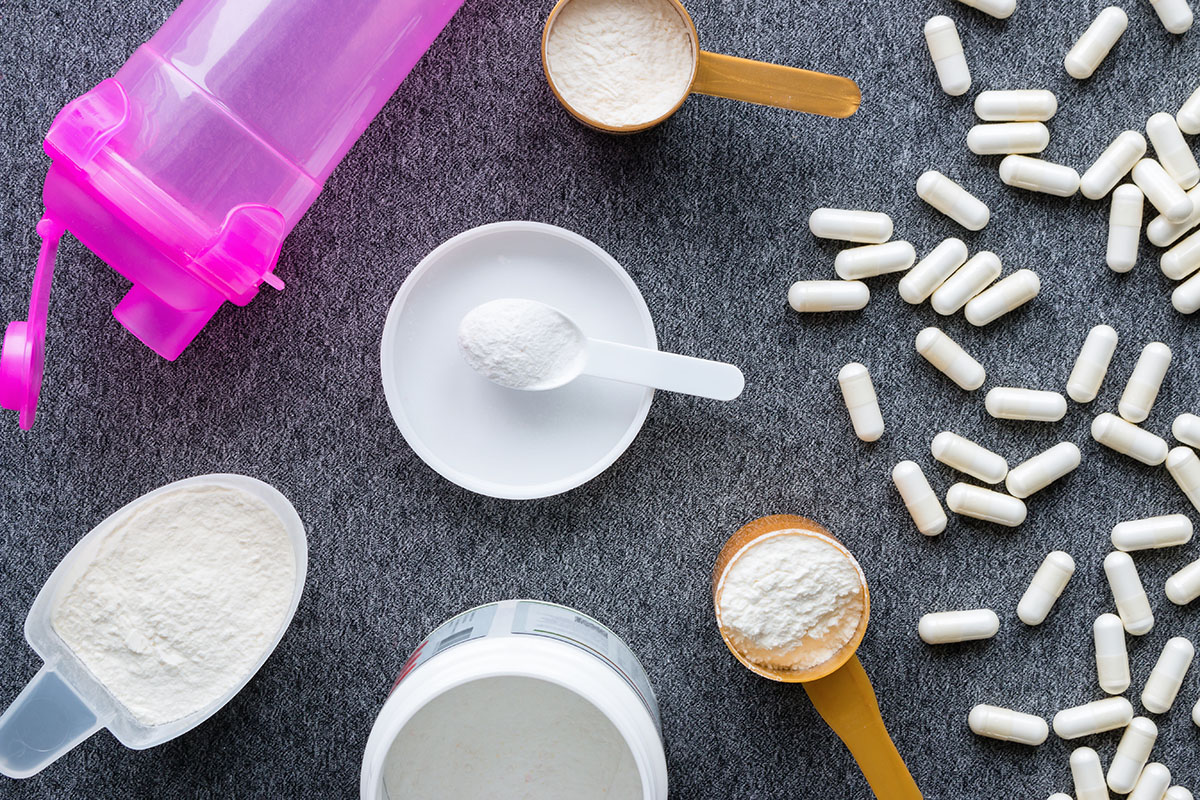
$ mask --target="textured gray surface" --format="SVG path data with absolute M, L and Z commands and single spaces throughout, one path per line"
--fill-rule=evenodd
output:
M 965 729 L 966 710 L 981 701 L 1042 713 L 1097 698 L 1089 623 L 1111 604 L 1100 567 L 1114 521 L 1190 509 L 1167 475 L 1100 448 L 1086 435 L 1092 414 L 1112 409 L 1143 342 L 1161 338 L 1177 355 L 1148 427 L 1165 436 L 1176 413 L 1200 410 L 1196 321 L 1175 315 L 1149 245 L 1131 276 L 1114 276 L 1102 265 L 1108 203 L 1038 197 L 998 183 L 995 158 L 974 157 L 962 145 L 972 109 L 938 91 L 919 30 L 928 15 L 949 12 L 959 23 L 978 88 L 1048 87 L 1061 97 L 1047 157 L 1083 169 L 1115 134 L 1181 102 L 1200 79 L 1195 33 L 1166 35 L 1146 2 L 1127 3 L 1132 26 L 1091 81 L 1077 84 L 1063 73 L 1060 58 L 1102 3 L 1022 3 L 1007 23 L 944 0 L 901 3 L 691 2 L 706 48 L 850 74 L 863 84 L 864 106 L 850 121 L 833 121 L 698 97 L 658 131 L 626 139 L 587 132 L 556 106 L 543 81 L 536 51 L 546 4 L 470 0 L 343 164 L 285 246 L 279 271 L 289 288 L 221 312 L 177 363 L 165 363 L 124 332 L 109 315 L 124 282 L 71 239 L 59 254 L 41 418 L 29 435 L 6 413 L 0 443 L 0 703 L 7 704 L 40 666 L 22 639 L 23 615 L 50 570 L 89 527 L 133 497 L 171 480 L 209 471 L 237 471 L 272 482 L 293 500 L 309 528 L 312 569 L 294 626 L 258 677 L 223 711 L 189 735 L 150 751 L 129 752 L 103 731 L 31 781 L 0 783 L 0 797 L 355 797 L 361 752 L 374 716 L 407 653 L 438 621 L 479 602 L 525 595 L 571 604 L 609 623 L 640 655 L 660 696 L 674 797 L 868 798 L 867 785 L 799 688 L 773 685 L 742 670 L 724 650 L 712 622 L 707 580 L 721 541 L 745 521 L 770 512 L 804 513 L 824 521 L 858 554 L 872 583 L 873 621 L 860 652 L 898 745 L 929 798 L 1041 797 L 1070 787 L 1067 744 L 1055 738 L 1037 750 L 975 738 Z M 388 416 L 378 377 L 378 342 L 388 302 L 412 266 L 439 242 L 474 225 L 514 217 L 556 223 L 595 239 L 629 269 L 653 312 L 663 347 L 742 364 L 749 387 L 732 405 L 660 395 L 631 450 L 605 475 L 564 497 L 521 504 L 476 497 L 436 477 L 407 447 Z M 171 0 L 8 3 L 0 52 L 0 256 L 0 319 L 23 317 L 35 255 L 33 230 L 46 163 L 39 142 L 56 109 L 116 69 L 171 11 Z M 981 331 L 898 300 L 894 277 L 872 280 L 874 299 L 863 313 L 799 317 L 784 306 L 785 287 L 798 278 L 831 277 L 835 247 L 810 237 L 804 219 L 818 204 L 886 209 L 922 254 L 951 233 L 1042 275 L 1043 293 L 1032 305 Z M 942 493 L 956 477 L 927 456 L 931 436 L 949 427 L 1019 461 L 1065 438 L 1081 445 L 1085 463 L 1071 478 L 1031 499 L 1029 522 L 1015 531 L 954 518 L 944 536 L 929 540 L 915 532 L 886 476 L 896 460 L 916 458 Z M 989 367 L 989 384 L 1061 388 L 1087 328 L 1104 320 L 1123 337 L 1100 399 L 1056 424 L 999 423 L 916 356 L 911 339 L 923 325 L 941 323 Z M 1196 545 L 1137 557 L 1159 621 L 1151 635 L 1131 641 L 1135 693 L 1170 635 L 1200 636 L 1200 610 L 1172 608 L 1160 591 L 1167 574 L 1196 556 Z M 970 236 L 917 201 L 912 183 L 929 166 L 959 178 L 993 206 L 993 224 Z M 1042 555 L 1056 546 L 1072 552 L 1080 567 L 1057 611 L 1037 630 L 1016 621 L 1015 602 Z M 994 605 L 1004 621 L 995 641 L 931 649 L 916 639 L 916 619 L 928 610 Z M 872 368 L 889 430 L 874 446 L 854 440 L 833 377 L 851 359 Z M 1155 751 L 1185 785 L 1200 789 L 1200 735 L 1187 716 L 1200 691 L 1200 670 L 1192 670 Z M 1118 736 L 1089 740 L 1108 762 Z

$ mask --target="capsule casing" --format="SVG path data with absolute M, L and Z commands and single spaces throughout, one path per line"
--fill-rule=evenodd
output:
M 1184 446 L 1178 446 L 1170 450 L 1165 460 L 1166 466 L 1168 471 L 1179 487 L 1195 508 L 1200 512 L 1200 458 L 1192 448 Z
M 1175 34 L 1181 34 L 1187 31 L 1193 25 L 1194 15 L 1186 0 L 1150 0 L 1151 4 L 1164 27 L 1169 32 Z
M 1195 654 L 1195 649 L 1191 641 L 1184 637 L 1174 637 L 1166 643 L 1146 682 L 1141 697 L 1142 704 L 1149 712 L 1157 714 L 1166 713 L 1174 703 Z
M 1139 131 L 1127 130 L 1118 135 L 1083 174 L 1080 183 L 1080 190 L 1085 197 L 1095 200 L 1107 195 L 1146 153 L 1147 145 L 1145 137 Z
M 1016 0 L 959 0 L 962 4 L 976 9 L 998 19 L 1005 19 L 1012 15 L 1015 9 L 1016 4 Z
M 931 299 L 931 305 L 936 312 L 944 316 L 955 313 L 996 279 L 1000 275 L 1002 268 L 1000 260 L 992 251 L 981 251 L 967 261 L 933 292 Z
M 1076 469 L 1081 462 L 1081 453 L 1078 447 L 1070 442 L 1061 442 L 1011 469 L 1005 479 L 1006 489 L 1015 497 L 1024 499 L 1037 492 Z
M 1176 417 L 1172 425 L 1172 433 L 1175 438 L 1182 443 L 1194 447 L 1200 447 L 1200 416 L 1189 413 L 1183 413 Z
M 1160 437 L 1110 413 L 1104 412 L 1095 418 L 1091 426 L 1092 437 L 1099 443 L 1150 466 L 1157 466 L 1166 460 L 1168 452 L 1167 443 Z
M 1164 275 L 1174 280 L 1179 280 L 1187 277 L 1200 268 L 1200 231 L 1196 231 L 1188 236 L 1165 252 L 1160 259 L 1160 268 Z
M 1169 577 L 1165 584 L 1165 593 L 1170 601 L 1177 605 L 1187 605 L 1200 596 L 1200 559 L 1184 567 Z
M 934 437 L 931 444 L 931 453 L 935 459 L 954 469 L 974 477 L 986 483 L 995 484 L 1005 479 L 1008 472 L 1008 462 L 1001 456 L 964 437 L 949 431 L 943 431 Z
M 918 630 L 920 638 L 928 644 L 940 644 L 987 639 L 995 636 L 999 628 L 999 619 L 992 609 L 974 609 L 972 610 L 937 612 L 926 614 L 919 621 Z
M 1107 782 L 1110 789 L 1119 794 L 1127 794 L 1132 791 L 1147 761 L 1158 735 L 1157 726 L 1150 720 L 1144 717 L 1135 717 L 1126 729 L 1119 743 L 1107 773 Z
M 1200 309 L 1200 273 L 1197 273 L 1174 289 L 1171 296 L 1172 305 L 1180 314 L 1191 314 Z
M 1025 624 L 1033 626 L 1040 625 L 1046 618 L 1068 583 L 1075 570 L 1075 562 L 1070 555 L 1062 551 L 1052 551 L 1045 558 L 1034 575 L 1029 586 L 1017 605 L 1017 615 Z
M 1154 618 L 1143 585 L 1132 558 L 1126 553 L 1119 551 L 1109 552 L 1104 561 L 1104 570 L 1121 620 L 1126 631 L 1132 635 L 1139 636 L 1147 633 L 1153 628 Z
M 906 270 L 915 262 L 915 250 L 908 241 L 897 240 L 881 244 L 867 245 L 845 249 L 838 253 L 835 259 L 835 270 L 841 279 L 851 281 Z
M 1082 80 L 1090 77 L 1123 33 L 1128 25 L 1128 17 L 1122 9 L 1110 5 L 1102 11 L 1079 38 L 1064 58 L 1064 66 L 1069 75 L 1077 79 Z
M 893 232 L 893 220 L 885 213 L 860 210 L 831 208 L 823 207 L 813 211 L 809 218 L 810 232 L 817 237 L 827 239 L 868 244 L 879 244 L 889 241 Z
M 1055 392 L 1012 387 L 996 387 L 988 391 L 985 400 L 986 411 L 993 417 L 1000 419 L 1041 421 L 1050 422 L 1061 420 L 1066 412 L 1066 399 L 1060 394 Z
M 1182 222 L 1188 218 L 1192 211 L 1192 202 L 1182 187 L 1169 175 L 1158 161 L 1148 158 L 1142 158 L 1134 166 L 1132 172 L 1133 181 L 1144 192 L 1145 196 L 1156 209 L 1169 220 L 1175 222 Z
M 941 87 L 946 94 L 953 96 L 959 96 L 967 92 L 971 85 L 971 77 L 958 32 L 953 20 L 943 15 L 938 15 L 929 19 L 924 26 L 924 35 Z
M 1087 747 L 1081 747 L 1074 750 L 1071 754 L 1069 762 L 1075 789 L 1075 800 L 1109 800 L 1110 796 L 1105 781 L 1104 771 L 1098 754 L 1094 749 Z
M 1146 239 L 1158 247 L 1166 247 L 1172 244 L 1186 233 L 1200 224 L 1200 185 L 1187 191 L 1186 195 L 1192 201 L 1192 212 L 1186 219 L 1180 222 L 1172 222 L 1162 215 L 1157 215 L 1146 227 Z
M 1168 768 L 1160 762 L 1153 762 L 1145 765 L 1128 797 L 1128 800 L 1164 800 L 1169 789 L 1172 776 Z
M 802 313 L 859 310 L 866 306 L 870 298 L 869 288 L 865 283 L 857 281 L 827 280 L 814 280 L 794 282 L 788 291 L 788 302 L 792 309 Z
M 1164 800 L 1195 800 L 1191 791 L 1180 785 L 1170 786 L 1164 796 Z
M 975 125 L 967 133 L 967 146 L 970 151 L 979 155 L 996 155 L 1040 153 L 1049 145 L 1049 132 L 1046 126 L 1040 122 L 1007 122 Z
M 1159 392 L 1172 358 L 1171 349 L 1161 342 L 1151 342 L 1144 347 L 1126 385 L 1118 406 L 1120 416 L 1131 423 L 1140 423 L 1148 417 Z
M 975 114 L 982 120 L 992 122 L 1017 121 L 1046 121 L 1053 117 L 1057 110 L 1057 100 L 1053 92 L 1046 90 L 986 90 L 977 95 L 974 105 Z
M 1129 687 L 1131 680 L 1124 626 L 1117 614 L 1105 613 L 1096 618 L 1093 625 L 1093 633 L 1098 682 L 1102 690 L 1111 695 L 1120 695 Z
M 1132 704 L 1125 697 L 1109 697 L 1079 706 L 1061 710 L 1053 717 L 1053 727 L 1056 734 L 1062 739 L 1074 739 L 1126 726 L 1132 719 L 1134 714 Z
M 1112 528 L 1111 538 L 1113 546 L 1118 550 L 1127 552 L 1184 545 L 1193 537 L 1193 525 L 1190 519 L 1182 514 L 1166 515 L 1120 522 Z
M 1102 324 L 1092 328 L 1082 346 L 1069 377 L 1066 389 L 1069 397 L 1079 403 L 1088 403 L 1095 399 L 1106 375 L 1118 342 L 1118 333 L 1110 326 Z
M 1146 126 L 1147 137 L 1154 149 L 1158 161 L 1167 173 L 1185 190 L 1192 188 L 1200 181 L 1200 168 L 1175 119 L 1171 114 L 1164 112 L 1154 113 L 1147 121 Z
M 938 535 L 945 530 L 948 520 L 940 501 L 930 485 L 919 465 L 909 459 L 898 463 L 892 470 L 892 479 L 907 509 L 919 531 L 926 536 Z
M 878 440 L 884 432 L 884 423 L 877 397 L 868 369 L 860 363 L 854 362 L 844 366 L 838 373 L 838 381 L 856 436 L 862 440 L 869 442 Z
M 980 704 L 972 708 L 968 716 L 969 727 L 976 735 L 1033 746 L 1041 745 L 1047 739 L 1049 730 L 1047 724 L 1043 718 L 1030 714 L 992 705 Z
M 974 326 L 984 326 L 1030 301 L 1039 293 L 1041 286 L 1040 278 L 1030 269 L 1021 269 L 981 292 L 966 303 L 964 310 L 965 317 Z
M 961 239 L 951 237 L 944 240 L 900 279 L 898 286 L 899 294 L 904 301 L 914 305 L 922 303 L 956 271 L 966 260 L 968 256 L 967 247 Z
M 1143 193 L 1137 186 L 1130 184 L 1123 184 L 1113 192 L 1110 208 L 1108 234 L 1106 249 L 1106 263 L 1113 272 L 1123 273 L 1130 271 L 1136 263 L 1138 256 L 1145 198 Z
M 984 488 L 960 482 L 951 486 L 946 495 L 946 504 L 954 513 L 1015 528 L 1025 521 L 1027 514 L 1027 508 L 1024 502 L 1020 499 Z
M 1184 101 L 1176 116 L 1177 124 L 1185 134 L 1194 135 L 1200 132 L 1200 86 Z
M 919 332 L 915 340 L 915 347 L 921 355 L 940 371 L 965 390 L 970 391 L 977 389 L 984 383 L 986 376 L 984 368 L 945 333 L 934 327 L 928 327 Z
M 1010 155 L 1001 161 L 999 168 L 1000 179 L 1006 184 L 1031 191 L 1063 197 L 1071 196 L 1079 189 L 1080 177 L 1077 171 L 1071 167 L 1021 155 Z
M 969 230 L 977 231 L 985 227 L 990 219 L 990 210 L 985 204 L 957 183 L 938 171 L 928 170 L 919 177 L 916 186 L 917 194 L 923 201 Z

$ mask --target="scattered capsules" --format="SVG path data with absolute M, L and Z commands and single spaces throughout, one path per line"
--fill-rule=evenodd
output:
M 1131 703 L 1125 697 L 1111 697 L 1059 711 L 1053 718 L 1053 727 L 1056 734 L 1062 739 L 1074 739 L 1124 727 L 1133 719 L 1134 712 Z
M 1029 586 L 1019 601 L 1017 608 L 1018 618 L 1027 625 L 1033 626 L 1040 625 L 1047 617 L 1075 571 L 1075 562 L 1068 553 L 1061 551 L 1052 551 L 1045 558 L 1035 573 Z
M 1053 92 L 1046 90 L 989 90 L 979 93 L 974 103 L 975 114 L 982 120 L 992 122 L 1019 121 L 1046 121 L 1053 117 L 1057 110 L 1057 100 Z
M 1110 5 L 1102 11 L 1079 38 L 1064 58 L 1064 66 L 1069 75 L 1080 80 L 1089 78 L 1108 54 L 1128 26 L 1128 17 L 1122 9 Z
M 954 513 L 1010 527 L 1020 526 L 1025 520 L 1027 515 L 1027 507 L 1022 500 L 984 488 L 960 482 L 951 486 L 946 495 L 946 504 Z
M 1002 161 L 999 167 L 999 176 L 1005 184 L 1031 191 L 1063 197 L 1069 197 L 1079 190 L 1080 177 L 1077 171 L 1071 167 L 1021 155 L 1008 155 Z
M 1166 460 L 1168 452 L 1167 443 L 1160 437 L 1106 411 L 1095 418 L 1091 426 L 1091 432 L 1095 441 L 1107 447 L 1150 466 L 1157 466 Z
M 1186 219 L 1180 222 L 1173 222 L 1160 214 L 1150 221 L 1146 228 L 1147 239 L 1153 244 L 1160 247 L 1166 247 L 1172 244 L 1186 233 L 1200 224 L 1200 185 L 1189 190 L 1186 194 L 1192 203 L 1192 212 Z
M 812 212 L 809 218 L 809 227 L 812 234 L 819 238 L 868 244 L 882 244 L 891 238 L 893 231 L 893 222 L 889 215 L 879 212 L 831 208 L 818 208 Z
M 1200 559 L 1184 567 L 1169 577 L 1165 584 L 1165 594 L 1171 602 L 1177 605 L 1187 605 L 1200 596 Z
M 797 281 L 788 290 L 788 302 L 792 309 L 798 312 L 824 312 L 863 309 L 870 300 L 869 288 L 865 283 L 857 281 L 825 280 Z
M 944 240 L 900 279 L 898 286 L 899 294 L 904 301 L 914 305 L 922 303 L 956 271 L 966 260 L 968 256 L 967 247 L 961 239 L 951 237 Z
M 1166 713 L 1174 703 L 1195 654 L 1195 647 L 1186 637 L 1174 637 L 1165 644 L 1161 653 L 1147 680 L 1141 695 L 1141 702 L 1148 712 L 1158 714 Z
M 1092 328 L 1084 342 L 1068 379 L 1066 390 L 1070 398 L 1080 403 L 1088 403 L 1095 399 L 1106 375 L 1118 341 L 1118 333 L 1110 326 L 1102 324 Z
M 1124 626 L 1117 614 L 1105 613 L 1096 618 L 1093 625 L 1093 633 L 1098 682 L 1102 690 L 1111 695 L 1120 695 L 1129 687 L 1131 680 Z
M 1200 447 L 1200 416 L 1189 413 L 1183 413 L 1176 417 L 1172 425 L 1172 434 L 1179 442 L 1195 447 Z
M 1200 309 L 1200 273 L 1197 273 L 1174 289 L 1171 296 L 1172 305 L 1180 314 L 1191 314 Z
M 1150 632 L 1155 621 L 1148 600 L 1135 564 L 1129 554 L 1115 550 L 1107 555 L 1103 563 L 1104 569 L 1117 609 L 1118 614 L 1126 631 L 1131 635 L 1140 636 Z
M 936 312 L 944 316 L 953 314 L 992 283 L 1000 274 L 1002 269 L 1000 259 L 992 251 L 981 251 L 967 261 L 933 292 L 931 299 L 931 305 Z
M 1181 34 L 1187 31 L 1192 25 L 1194 19 L 1192 11 L 1186 0 L 1150 0 L 1151 4 L 1164 27 L 1169 32 L 1175 34 Z
M 994 155 L 1040 153 L 1049 145 L 1049 132 L 1046 126 L 1040 122 L 1008 122 L 1006 123 L 982 124 L 973 126 L 967 133 L 967 146 L 970 151 L 979 155 Z
M 1119 185 L 1113 193 L 1110 208 L 1106 257 L 1106 263 L 1111 270 L 1118 273 L 1129 272 L 1136 263 L 1138 256 L 1145 198 L 1143 193 L 1137 186 L 1130 184 Z
M 1193 525 L 1190 519 L 1181 513 L 1120 522 L 1112 529 L 1111 538 L 1113 546 L 1118 550 L 1127 552 L 1184 545 L 1191 540 L 1193 533 Z
M 1006 489 L 1015 497 L 1023 499 L 1039 491 L 1077 468 L 1081 462 L 1081 453 L 1078 447 L 1070 442 L 1061 442 L 1011 469 L 1005 479 Z
M 908 241 L 898 240 L 882 244 L 868 245 L 846 249 L 838 253 L 835 259 L 835 269 L 839 277 L 845 280 L 856 280 L 906 270 L 913 265 L 916 255 L 913 247 Z
M 1179 280 L 1187 277 L 1200 268 L 1200 231 L 1196 231 L 1176 244 L 1163 254 L 1160 259 L 1160 268 L 1164 275 L 1174 280 Z
M 1075 791 L 1075 800 L 1109 800 L 1109 794 L 1105 781 L 1104 771 L 1098 754 L 1094 749 L 1087 747 L 1080 747 L 1073 751 L 1069 760 Z
M 1012 15 L 1015 9 L 1016 4 L 1016 0 L 958 0 L 963 4 L 976 9 L 998 19 L 1005 19 Z
M 1152 115 L 1146 122 L 1146 134 L 1155 151 L 1157 159 L 1167 173 L 1185 190 L 1196 186 L 1200 179 L 1200 168 L 1175 119 L 1170 113 L 1159 112 Z
M 1200 458 L 1192 448 L 1184 446 L 1177 446 L 1170 451 L 1165 460 L 1166 466 L 1168 471 L 1179 487 L 1195 508 L 1200 512 Z
M 1147 145 L 1145 137 L 1139 131 L 1127 130 L 1118 135 L 1083 174 L 1080 181 L 1080 190 L 1085 197 L 1095 200 L 1108 194 L 1146 153 Z
M 978 327 L 984 326 L 1030 301 L 1039 293 L 1041 285 L 1040 278 L 1031 269 L 1021 269 L 981 292 L 967 302 L 964 308 L 964 314 L 969 323 Z
M 923 201 L 969 230 L 977 231 L 983 229 L 990 219 L 990 210 L 985 204 L 957 183 L 938 171 L 928 170 L 919 177 L 916 186 L 917 194 Z
M 1049 730 L 1044 718 L 1006 708 L 991 705 L 979 704 L 972 708 L 968 716 L 969 727 L 976 735 L 1033 746 L 1041 745 L 1048 737 Z
M 1009 387 L 996 387 L 988 391 L 985 400 L 986 411 L 993 417 L 1000 419 L 1052 422 L 1061 420 L 1066 412 L 1066 399 L 1058 392 Z
M 943 14 L 929 18 L 924 27 L 924 35 L 941 87 L 946 94 L 953 96 L 959 96 L 967 92 L 971 85 L 971 76 L 964 54 L 960 38 L 953 20 Z
M 919 332 L 915 340 L 916 350 L 936 368 L 965 390 L 970 391 L 977 389 L 984 383 L 986 376 L 984 368 L 961 347 L 942 331 L 933 327 L 928 327 Z
M 870 442 L 878 440 L 884 432 L 884 423 L 877 398 L 868 369 L 860 363 L 853 362 L 844 366 L 839 372 L 837 378 L 856 436 L 863 441 Z
M 1177 124 L 1185 134 L 1194 135 L 1200 132 L 1200 86 L 1184 101 L 1176 116 Z
M 898 463 L 892 470 L 892 479 L 907 509 L 919 531 L 926 536 L 934 536 L 944 531 L 948 521 L 940 501 L 930 485 L 919 465 L 909 459 Z
M 931 454 L 937 460 L 956 470 L 972 476 L 986 483 L 996 484 L 1005 479 L 1008 472 L 1008 464 L 1003 457 L 959 435 L 949 431 L 944 431 L 935 436 L 931 444 Z
M 1119 794 L 1128 794 L 1134 787 L 1147 761 L 1158 735 L 1157 726 L 1146 717 L 1135 717 L 1126 729 L 1119 743 L 1107 774 L 1107 782 L 1110 789 Z
M 1164 800 L 1172 778 L 1170 771 L 1166 766 L 1158 762 L 1153 762 L 1145 765 L 1138 778 L 1133 789 L 1130 793 L 1128 800 Z
M 1148 417 L 1159 392 L 1172 358 L 1171 349 L 1161 342 L 1151 342 L 1144 347 L 1119 401 L 1118 408 L 1121 417 L 1132 423 L 1140 423 Z
M 976 609 L 969 610 L 926 613 L 919 621 L 918 632 L 921 639 L 928 644 L 942 644 L 987 639 L 995 636 L 999 628 L 999 618 L 992 609 Z
M 1182 222 L 1190 216 L 1192 209 L 1192 202 L 1186 193 L 1166 171 L 1158 161 L 1148 158 L 1142 158 L 1134 166 L 1132 172 L 1133 181 L 1144 193 L 1147 199 L 1157 210 L 1169 220 L 1175 222 Z

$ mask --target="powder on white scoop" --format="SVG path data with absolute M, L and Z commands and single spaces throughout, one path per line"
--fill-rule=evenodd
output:
M 671 3 L 666 0 L 573 0 L 556 16 L 546 43 L 547 70 L 562 98 L 575 112 L 612 127 L 649 123 L 670 111 L 688 92 L 694 61 L 693 46 L 689 28 Z
M 166 723 L 204 708 L 241 682 L 270 644 L 285 618 L 294 590 L 296 564 L 293 550 L 281 519 L 260 499 L 240 490 L 217 486 L 200 486 L 170 491 L 143 503 L 104 536 L 93 559 L 60 598 L 52 614 L 52 626 L 65 643 L 138 721 L 148 726 Z
M 461 320 L 458 331 L 458 343 L 466 361 L 474 369 L 498 384 L 511 388 L 527 389 L 559 384 L 563 378 L 574 374 L 584 353 L 585 343 L 574 325 L 554 309 L 541 303 L 519 299 L 500 299 L 475 307 Z
M 852 639 L 865 610 L 859 570 L 844 553 L 831 544 L 798 531 L 771 536 L 743 550 L 728 567 L 721 584 L 718 599 L 721 625 L 739 652 L 753 662 L 768 667 L 804 670 L 827 661 Z

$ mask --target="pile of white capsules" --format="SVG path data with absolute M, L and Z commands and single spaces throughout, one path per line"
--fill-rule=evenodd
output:
M 973 153 L 1005 155 L 998 170 L 1002 181 L 1010 186 L 1067 197 L 1079 191 L 1092 200 L 1112 194 L 1106 262 L 1113 271 L 1126 272 L 1136 263 L 1145 199 L 1160 213 L 1146 228 L 1149 241 L 1167 247 L 1200 223 L 1200 168 L 1182 134 L 1200 134 L 1200 92 L 1198 88 L 1175 115 L 1157 112 L 1145 124 L 1158 160 L 1145 158 L 1147 139 L 1138 131 L 1122 131 L 1081 177 L 1073 168 L 1027 156 L 1044 150 L 1050 138 L 1044 122 L 1057 113 L 1057 97 L 1045 90 L 984 91 L 975 99 L 975 112 L 982 121 L 967 134 L 967 146 Z M 1155 623 L 1151 606 L 1130 551 L 1185 545 L 1193 535 L 1193 523 L 1183 513 L 1122 522 L 1112 529 L 1113 548 L 1103 563 L 1118 614 L 1104 613 L 1093 624 L 1098 683 L 1109 698 L 1058 711 L 1052 722 L 1056 734 L 1065 740 L 1125 728 L 1107 774 L 1095 749 L 1080 746 L 1069 756 L 1076 800 L 1107 800 L 1109 790 L 1137 800 L 1193 800 L 1189 789 L 1172 784 L 1168 767 L 1148 760 L 1158 735 L 1157 726 L 1122 696 L 1131 682 L 1125 635 L 1145 635 Z M 984 326 L 1035 298 L 1041 288 L 1037 274 L 1024 268 L 999 281 L 1001 260 L 988 250 L 971 256 L 960 238 L 947 238 L 918 263 L 911 243 L 891 240 L 894 225 L 888 214 L 820 207 L 809 218 L 814 236 L 863 245 L 840 251 L 834 263 L 839 280 L 798 281 L 789 289 L 789 303 L 798 313 L 863 309 L 871 297 L 864 278 L 907 270 L 897 289 L 908 304 L 930 303 L 941 316 L 962 311 L 971 325 Z M 1020 526 L 1028 515 L 1024 500 L 1079 467 L 1082 453 L 1074 443 L 1062 442 L 1010 469 L 1005 458 L 954 432 L 942 431 L 930 443 L 933 458 L 990 486 L 1004 482 L 1008 494 L 959 481 L 949 488 L 944 501 L 952 512 L 1008 526 Z M 1107 412 L 1096 415 L 1090 430 L 1095 441 L 1150 466 L 1164 465 L 1197 511 L 1200 506 L 1200 416 L 1182 413 L 1172 424 L 1176 447 L 1138 425 L 1148 418 L 1171 361 L 1171 350 L 1161 342 L 1146 343 L 1118 403 L 1118 416 Z M 1140 703 L 1150 714 L 1164 714 L 1173 706 L 1196 650 L 1186 637 L 1168 640 L 1145 684 Z M 971 231 L 983 229 L 991 218 L 987 205 L 943 173 L 929 170 L 918 178 L 916 192 L 928 204 Z M 1072 401 L 1088 403 L 1096 398 L 1116 348 L 1119 334 L 1108 325 L 1097 325 L 1085 339 L 1065 388 Z M 1055 550 L 1046 556 L 1018 604 L 1017 616 L 1030 627 L 1043 623 L 1075 571 L 1071 555 Z M 1059 392 L 999 386 L 986 393 L 985 408 L 994 418 L 1054 422 L 1064 418 L 1068 400 Z M 962 389 L 973 392 L 986 382 L 985 367 L 942 331 L 930 326 L 916 335 L 916 350 Z M 1105 8 L 1064 57 L 1067 73 L 1080 80 L 1089 78 L 1127 27 L 1128 16 L 1118 7 Z M 958 96 L 970 89 L 971 78 L 954 21 L 938 15 L 927 22 L 924 33 L 943 91 Z M 968 713 L 968 726 L 978 735 L 1036 746 L 1048 739 L 1049 727 L 1041 717 L 997 706 L 977 705 Z M 840 369 L 838 380 L 856 435 L 865 442 L 880 439 L 885 427 L 869 370 L 853 362 Z M 920 533 L 938 535 L 948 526 L 943 507 L 918 464 L 906 459 L 893 468 L 892 478 Z M 932 645 L 993 638 L 1000 621 L 991 608 L 925 614 L 919 622 L 919 637 Z M 1160 267 L 1170 279 L 1186 279 L 1173 291 L 1172 305 L 1184 315 L 1200 310 L 1200 234 L 1199 230 L 1163 254 Z M 1169 601 L 1182 606 L 1200 598 L 1199 559 L 1170 576 L 1164 587 Z M 1192 27 L 1193 15 L 1185 0 L 1151 0 L 1167 31 L 1180 34 Z M 1013 14 L 1016 0 L 960 0 L 1001 20 Z M 1191 716 L 1200 727 L 1199 700 Z M 1131 173 L 1133 184 L 1116 185 Z M 1071 800 L 1060 792 L 1048 800 Z

